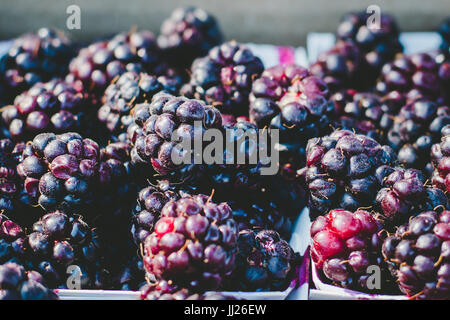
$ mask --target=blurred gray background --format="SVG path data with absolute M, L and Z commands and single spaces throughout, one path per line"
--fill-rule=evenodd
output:
M 248 0 L 170 0 L 164 1 L 146 0 L 14 0 L 0 0 L 0 39 L 7 39 L 43 26 L 50 26 L 64 30 L 77 40 L 90 40 L 129 29 L 135 24 L 141 29 L 148 29 L 157 34 L 161 23 L 176 6 L 193 5 L 201 7 L 216 16 L 227 38 L 245 42 L 254 42 L 296 46 L 305 44 L 307 32 L 334 32 L 341 17 L 345 12 L 364 9 L 371 4 L 379 5 L 383 11 L 394 14 L 402 31 L 427 31 L 434 30 L 446 16 L 450 15 L 450 0 L 388 0 L 384 1 L 348 0 Z M 66 26 L 66 9 L 71 3 L 81 7 L 81 30 L 67 31 Z

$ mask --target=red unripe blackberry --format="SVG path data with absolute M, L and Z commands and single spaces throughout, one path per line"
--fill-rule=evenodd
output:
M 382 266 L 383 261 L 380 252 L 382 241 L 381 235 L 382 223 L 371 215 L 368 211 L 360 210 L 352 212 L 341 209 L 332 209 L 327 215 L 317 217 L 311 226 L 311 235 L 313 243 L 311 254 L 312 259 L 316 266 L 323 276 L 335 285 L 360 291 L 371 291 L 366 282 L 370 275 L 366 269 L 371 265 Z M 389 279 L 381 279 L 385 282 Z
M 263 64 L 259 58 L 255 56 L 249 48 L 244 45 L 231 41 L 222 44 L 211 49 L 206 57 L 195 59 L 190 70 L 192 75 L 190 82 L 182 87 L 181 92 L 185 96 L 193 98 L 202 99 L 216 107 L 224 114 L 231 114 L 237 116 L 248 115 L 248 100 L 254 79 L 262 74 L 264 68 Z
M 450 299 L 450 211 L 439 207 L 436 211 L 424 211 L 413 218 L 409 220 L 407 224 L 400 226 L 394 234 L 385 239 L 382 248 L 383 255 L 390 269 L 392 274 L 396 279 L 400 290 L 411 298 L 420 299 Z
M 184 197 L 176 201 L 169 201 L 162 210 L 161 217 L 155 225 L 154 231 L 144 240 L 144 265 L 149 276 L 158 280 L 166 280 L 178 286 L 192 289 L 197 292 L 202 292 L 206 290 L 214 290 L 220 287 L 224 278 L 230 275 L 234 268 L 238 232 L 236 224 L 232 217 L 232 210 L 226 203 L 214 204 L 205 194 L 189 197 Z

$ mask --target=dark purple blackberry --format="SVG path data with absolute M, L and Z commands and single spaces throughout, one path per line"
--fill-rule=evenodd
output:
M 172 184 L 167 180 L 161 180 L 155 185 L 151 185 L 143 188 L 139 192 L 136 206 L 133 213 L 131 232 L 135 243 L 139 245 L 144 242 L 145 238 L 153 232 L 154 226 L 161 214 L 161 211 L 166 204 L 171 201 L 175 201 L 185 196 L 193 195 L 197 193 L 195 187 L 178 184 Z
M 262 61 L 252 53 L 250 49 L 244 45 L 231 41 L 222 44 L 211 49 L 206 57 L 196 59 L 193 63 L 191 69 L 191 78 L 190 83 L 183 86 L 180 92 L 187 97 L 201 99 L 218 108 L 224 114 L 231 114 L 235 116 L 248 115 L 248 99 L 251 91 L 253 80 L 261 75 L 264 69 Z
M 43 276 L 49 286 L 53 288 L 65 288 L 68 282 L 70 273 L 75 277 L 79 276 L 81 288 L 85 289 L 94 288 L 103 288 L 107 286 L 107 271 L 103 269 L 103 252 L 95 230 L 90 228 L 80 217 L 70 217 L 60 211 L 55 211 L 45 215 L 37 222 L 33 226 L 33 231 L 27 238 L 30 259 L 31 259 L 35 267 Z M 79 270 L 68 270 L 68 266 L 77 266 Z
M 365 89 L 365 80 L 362 76 L 363 72 L 363 58 L 357 45 L 351 41 L 338 41 L 331 49 L 321 54 L 316 62 L 310 66 L 311 73 L 323 79 L 332 93 L 343 89 L 344 88 Z
M 450 190 L 450 129 L 450 125 L 447 125 L 442 128 L 441 133 L 441 139 L 440 143 L 434 144 L 431 149 L 431 157 L 434 170 L 432 176 L 432 182 L 433 186 L 440 189 L 444 191 L 448 197 Z
M 406 167 L 415 168 L 425 170 L 427 174 L 431 175 L 432 169 L 430 161 L 430 151 L 433 144 L 439 141 L 441 129 L 446 125 L 450 124 L 450 118 L 449 107 L 445 106 L 439 106 L 431 100 L 420 99 L 413 102 L 409 103 L 402 107 L 391 128 L 387 134 L 387 143 L 398 153 L 398 161 Z
M 262 230 L 257 232 L 247 229 L 239 232 L 238 245 L 239 250 L 236 259 L 236 266 L 231 276 L 230 281 L 225 281 L 225 289 L 231 291 L 284 291 L 295 277 L 296 269 L 300 264 L 301 258 L 298 253 L 295 253 L 288 243 L 274 230 Z
M 214 204 L 207 195 L 198 195 L 190 197 L 184 197 L 176 201 L 169 201 L 162 210 L 161 217 L 155 225 L 154 232 L 147 237 L 144 242 L 144 265 L 150 279 L 166 280 L 175 285 L 193 290 L 195 292 L 203 292 L 207 290 L 215 290 L 222 284 L 224 277 L 228 277 L 233 270 L 237 248 L 237 239 L 238 235 L 237 226 L 232 217 L 232 210 L 226 203 Z
M 157 173 L 167 178 L 182 177 L 178 181 L 186 179 L 200 168 L 194 164 L 193 142 L 200 137 L 195 136 L 199 130 L 194 130 L 197 123 L 202 134 L 205 129 L 221 127 L 221 114 L 216 108 L 206 105 L 203 101 L 180 97 L 176 97 L 165 93 L 161 93 L 154 96 L 151 103 L 143 103 L 136 106 L 133 115 L 137 127 L 131 129 L 137 128 L 131 140 L 134 144 L 135 151 L 131 158 L 134 163 L 145 163 L 152 166 Z M 191 149 L 183 149 L 180 140 L 191 142 Z M 173 159 L 172 154 L 177 154 L 179 159 Z M 190 164 L 184 164 L 187 160 Z M 173 137 L 174 133 L 178 137 Z M 178 163 L 184 159 L 183 163 Z
M 409 102 L 419 99 L 428 99 L 434 101 L 439 104 L 443 103 L 444 99 L 440 89 L 441 81 L 439 74 L 440 65 L 436 60 L 436 55 L 432 53 L 422 53 L 409 56 L 401 55 L 390 63 L 385 64 L 382 69 L 381 75 L 376 85 L 376 92 L 385 95 L 395 90 L 406 97 L 408 103 Z
M 223 36 L 216 19 L 211 15 L 202 9 L 194 7 L 181 7 L 174 10 L 169 18 L 164 21 L 161 26 L 160 34 L 156 40 L 170 64 L 183 68 L 189 68 L 194 59 L 206 55 L 210 49 L 222 42 Z
M 26 271 L 24 267 L 18 264 L 10 262 L 2 265 L 0 265 L 0 300 L 57 300 L 58 296 L 52 291 L 47 288 L 44 280 L 41 274 L 35 271 Z
M 393 275 L 396 279 L 399 287 L 402 292 L 412 299 L 442 299 L 446 300 L 450 299 L 450 211 L 441 208 L 434 211 L 425 211 L 413 218 L 406 224 L 398 228 L 396 232 L 385 240 L 382 247 L 382 252 L 385 259 L 388 264 Z
M 189 290 L 184 288 L 180 288 L 171 284 L 167 281 L 162 280 L 154 284 L 147 285 L 141 288 L 141 299 L 146 300 L 236 300 L 234 297 L 225 295 L 221 293 L 217 292 L 208 292 L 201 294 L 193 293 Z
M 304 166 L 305 147 L 309 138 L 320 136 L 330 130 L 328 114 L 334 105 L 328 101 L 328 88 L 324 81 L 317 77 L 312 75 L 304 68 L 292 64 L 284 66 L 281 65 L 265 70 L 261 77 L 254 82 L 250 99 L 250 120 L 260 128 L 268 127 L 279 130 L 280 142 L 276 145 L 280 155 L 280 174 L 289 179 L 295 177 L 296 170 Z
M 75 130 L 80 131 L 87 131 L 87 122 L 86 116 L 90 113 L 94 113 L 90 109 L 85 94 L 78 92 L 68 83 L 59 79 L 55 79 L 45 83 L 40 82 L 34 85 L 27 91 L 16 97 L 14 104 L 3 108 L 1 113 L 4 124 L 8 127 L 11 138 L 18 141 L 25 141 L 32 138 L 37 134 L 45 132 L 50 132 L 61 133 Z
M 49 81 L 53 78 L 61 77 L 66 74 L 69 61 L 76 53 L 75 47 L 62 32 L 57 31 L 46 28 L 41 28 L 36 33 L 23 35 L 15 40 L 12 47 L 9 51 L 0 61 L 0 80 L 5 87 L 3 100 L 8 103 L 11 103 L 16 95 L 28 89 L 36 83 Z
M 379 23 L 380 23 L 379 29 L 375 26 L 369 26 L 368 21 L 371 14 L 364 12 L 353 12 L 345 15 L 337 29 L 337 39 L 350 40 L 354 41 L 361 51 L 364 60 L 364 64 L 368 67 L 364 74 L 365 78 L 368 78 L 374 81 L 383 65 L 393 59 L 395 55 L 403 50 L 401 43 L 399 41 L 399 31 L 396 23 L 393 17 L 385 13 L 381 14 Z
M 70 213 L 74 213 L 81 209 L 85 213 L 95 212 L 94 204 L 98 195 L 103 196 L 103 190 L 114 183 L 115 177 L 125 170 L 121 162 L 113 161 L 102 161 L 100 149 L 97 143 L 90 139 L 84 139 L 77 133 L 71 132 L 58 135 L 51 133 L 38 134 L 31 143 L 32 152 L 26 155 L 23 160 L 17 167 L 19 175 L 25 179 L 24 186 L 28 194 L 36 199 L 39 205 L 46 211 L 60 209 Z
M 9 219 L 5 216 L 1 215 L 0 218 L 0 265 L 8 262 L 12 262 L 26 265 L 28 261 L 26 253 L 26 248 L 25 244 L 26 240 L 26 236 L 24 231 L 21 226 Z
M 171 94 L 176 94 L 181 84 L 177 79 L 164 76 L 157 77 L 144 73 L 126 72 L 108 86 L 103 97 L 103 106 L 98 109 L 98 119 L 105 124 L 107 129 L 113 134 L 119 134 L 119 140 L 125 140 L 128 126 L 133 123 L 132 111 L 134 107 L 138 104 L 150 101 L 155 94 L 161 91 Z
M 340 209 L 333 209 L 327 215 L 318 217 L 313 223 L 310 231 L 313 243 L 312 247 L 311 256 L 313 262 L 321 275 L 326 281 L 338 286 L 354 290 L 375 293 L 376 291 L 367 286 L 367 281 L 371 274 L 367 269 L 372 265 L 378 266 L 382 268 L 381 288 L 385 294 L 388 289 L 388 285 L 391 281 L 388 270 L 384 265 L 380 250 L 383 241 L 382 234 L 382 223 L 371 215 L 368 211 L 360 210 L 353 212 Z
M 394 168 L 387 166 L 381 166 L 376 170 L 375 175 L 376 179 L 382 184 L 382 188 L 377 192 L 376 199 L 378 212 L 383 215 L 387 223 L 387 229 L 391 225 L 405 222 L 412 216 L 416 215 L 422 211 L 433 210 L 438 207 L 448 207 L 448 200 L 444 193 L 439 189 L 425 185 L 426 181 L 425 175 L 419 170 L 415 169 Z
M 369 207 L 375 204 L 375 196 L 381 185 L 374 174 L 380 166 L 393 163 L 396 155 L 390 147 L 383 145 L 364 135 L 359 135 L 347 130 L 337 130 L 328 136 L 310 139 L 307 146 L 306 167 L 299 171 L 300 179 L 306 183 L 310 213 L 312 217 L 327 214 L 331 209 L 340 208 L 352 211 L 364 207 Z
M 160 53 L 156 43 L 155 36 L 150 31 L 142 30 L 118 34 L 108 41 L 102 41 L 94 43 L 85 48 L 81 49 L 78 55 L 70 62 L 69 69 L 69 73 L 66 79 L 78 88 L 82 88 L 91 94 L 91 98 L 94 104 L 99 103 L 104 90 L 115 77 L 127 71 L 142 72 L 148 72 L 154 74 L 160 74 L 166 71 L 164 66 L 161 64 Z

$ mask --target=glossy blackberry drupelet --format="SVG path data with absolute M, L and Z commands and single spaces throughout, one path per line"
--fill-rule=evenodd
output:
M 323 278 L 337 286 L 355 290 L 376 293 L 368 285 L 367 281 L 372 274 L 366 269 L 372 265 L 378 266 L 383 269 L 383 261 L 380 250 L 382 245 L 382 223 L 371 215 L 368 211 L 358 209 L 354 212 L 348 211 L 341 209 L 333 209 L 324 216 L 320 216 L 312 223 L 310 231 L 313 243 L 312 248 L 311 255 L 313 262 Z M 386 292 L 390 280 L 388 270 L 383 270 L 381 281 L 381 288 Z
M 82 210 L 83 214 L 93 215 L 97 209 L 94 205 L 98 200 L 103 198 L 105 190 L 110 190 L 125 169 L 124 164 L 116 159 L 110 161 L 104 160 L 100 148 L 96 142 L 87 138 L 83 139 L 78 133 L 71 132 L 58 135 L 51 133 L 38 134 L 31 143 L 31 147 L 21 163 L 17 166 L 18 174 L 25 180 L 24 185 L 26 191 L 45 211 L 61 209 L 69 213 L 76 213 Z
M 304 166 L 305 148 L 309 138 L 320 136 L 326 133 L 330 130 L 328 113 L 335 107 L 328 100 L 329 91 L 325 82 L 319 78 L 310 74 L 307 69 L 293 64 L 284 66 L 281 65 L 265 70 L 261 77 L 254 82 L 250 99 L 250 120 L 260 128 L 268 127 L 279 130 L 280 142 L 277 146 L 280 157 L 280 174 L 288 179 L 294 179 L 296 170 Z
M 223 42 L 223 35 L 215 18 L 211 15 L 202 9 L 194 7 L 181 7 L 174 10 L 169 18 L 163 21 L 157 41 L 159 46 L 163 51 L 164 57 L 168 60 L 170 64 L 182 68 L 189 68 L 194 59 L 206 55 L 208 51 Z
M 408 56 L 402 55 L 398 57 L 390 63 L 385 64 L 382 69 L 380 77 L 376 85 L 376 91 L 382 95 L 388 94 L 389 92 L 396 91 L 404 96 L 408 103 L 421 98 L 431 100 L 439 104 L 444 103 L 445 89 L 441 91 L 441 86 L 442 80 L 439 73 L 440 65 L 437 61 L 437 56 L 433 53 L 421 53 Z
M 264 69 L 262 61 L 252 53 L 250 49 L 244 45 L 231 41 L 222 44 L 211 49 L 206 57 L 195 59 L 192 65 L 190 82 L 182 87 L 181 94 L 191 98 L 201 99 L 218 108 L 222 114 L 230 114 L 235 116 L 248 115 L 248 99 L 251 91 L 253 80 L 261 75 Z
M 421 299 L 450 299 L 450 211 L 441 209 L 434 211 L 424 211 L 404 225 L 399 227 L 396 232 L 385 240 L 382 247 L 382 252 L 385 259 L 388 264 L 393 275 L 396 279 L 400 290 L 410 298 Z
M 359 208 L 369 207 L 375 204 L 375 196 L 381 185 L 374 174 L 379 166 L 394 163 L 395 159 L 395 154 L 390 147 L 380 144 L 367 136 L 355 134 L 347 130 L 337 130 L 328 136 L 310 139 L 307 146 L 306 167 L 299 171 L 300 179 L 305 182 L 311 217 L 327 214 L 331 209 L 340 208 L 353 211 Z
M 448 200 L 444 193 L 439 189 L 427 186 L 425 176 L 420 170 L 414 169 L 394 168 L 387 166 L 381 166 L 376 170 L 375 175 L 376 179 L 382 184 L 382 188 L 377 192 L 376 199 L 378 212 L 384 216 L 385 222 L 385 227 L 388 229 L 405 222 L 412 216 L 416 215 L 422 211 L 429 210 L 433 210 L 438 207 L 448 207 Z
M 40 82 L 34 85 L 27 91 L 16 97 L 13 105 L 4 107 L 1 113 L 2 119 L 4 123 L 8 128 L 9 134 L 11 138 L 17 141 L 25 141 L 32 138 L 37 134 L 45 132 L 50 132 L 61 133 L 76 130 L 82 132 L 89 132 L 89 124 L 86 118 L 92 111 L 84 93 L 76 91 L 71 84 L 59 79 L 55 79 L 45 83 Z
M 353 41 L 337 41 L 337 43 L 329 50 L 320 54 L 316 62 L 310 66 L 311 73 L 323 79 L 331 92 L 336 92 L 345 88 L 366 89 L 367 85 L 367 79 L 364 78 L 364 60 L 359 48 Z
M 144 187 L 139 192 L 136 205 L 133 211 L 132 226 L 131 231 L 135 244 L 139 246 L 154 230 L 154 226 L 160 217 L 161 211 L 166 204 L 171 201 L 175 201 L 183 197 L 198 194 L 197 188 L 193 186 L 176 183 L 172 184 L 167 180 L 162 180 L 157 182 L 157 184 Z
M 240 231 L 238 241 L 239 251 L 236 260 L 236 267 L 231 276 L 230 281 L 226 281 L 225 289 L 229 291 L 284 291 L 295 277 L 296 271 L 296 267 L 300 265 L 301 259 L 298 253 L 295 253 L 288 243 L 274 230 L 262 230 L 258 232 L 248 229 Z
M 29 88 L 38 82 L 46 82 L 53 78 L 61 77 L 66 74 L 69 61 L 76 53 L 75 45 L 61 32 L 45 28 L 40 28 L 37 32 L 23 35 L 16 39 L 8 53 L 1 58 L 0 63 L 0 83 L 5 86 L 4 95 L 0 99 L 7 103 L 11 103 L 14 99 L 16 95 Z
M 137 104 L 150 101 L 155 94 L 162 91 L 172 94 L 176 94 L 181 84 L 177 78 L 172 78 L 165 76 L 156 77 L 145 73 L 129 72 L 123 74 L 115 81 L 113 81 L 106 89 L 103 98 L 103 104 L 98 111 L 98 118 L 112 134 L 118 135 L 118 140 L 122 141 L 126 140 L 127 127 L 133 123 L 133 119 L 132 115 L 133 109 Z
M 238 300 L 232 296 L 228 296 L 218 292 L 195 293 L 185 288 L 178 287 L 171 284 L 167 281 L 161 280 L 154 284 L 148 285 L 141 288 L 141 299 L 144 300 Z
M 42 274 L 49 287 L 54 288 L 66 288 L 70 282 L 69 276 L 71 275 L 75 278 L 80 277 L 80 284 L 82 289 L 104 288 L 108 286 L 108 272 L 103 269 L 103 254 L 101 245 L 96 233 L 95 229 L 91 229 L 80 217 L 70 217 L 61 211 L 54 211 L 45 215 L 33 225 L 32 231 L 27 238 L 29 254 L 30 258 L 33 263 L 35 268 Z M 76 266 L 80 269 L 70 270 L 67 268 L 72 265 Z
M 165 93 L 161 93 L 154 96 L 151 103 L 143 103 L 136 106 L 132 116 L 137 126 L 129 128 L 129 134 L 134 145 L 134 151 L 132 151 L 132 162 L 137 163 L 144 163 L 152 166 L 157 173 L 173 181 L 182 181 L 188 179 L 202 167 L 194 164 L 194 141 L 201 139 L 200 135 L 207 129 L 213 128 L 221 129 L 221 114 L 216 108 L 206 105 L 203 101 L 180 97 L 176 97 Z M 191 148 L 182 148 L 190 141 Z M 172 154 L 176 154 L 178 159 L 173 159 Z M 199 129 L 194 130 L 196 123 Z M 172 138 L 175 133 L 176 139 Z
M 118 34 L 108 41 L 95 42 L 87 47 L 80 50 L 79 54 L 70 62 L 68 74 L 66 80 L 72 83 L 77 88 L 81 88 L 90 93 L 93 104 L 99 103 L 104 90 L 115 77 L 127 71 L 142 72 L 148 72 L 154 74 L 160 74 L 166 71 L 167 68 L 161 64 L 160 53 L 156 43 L 155 36 L 150 31 L 142 30 Z
M 450 162 L 450 125 L 447 125 L 442 128 L 441 133 L 441 139 L 440 143 L 434 144 L 431 149 L 431 157 L 433 165 L 434 171 L 433 169 L 432 182 L 433 186 L 442 190 L 448 195 L 450 191 L 450 168 L 449 170 Z
M 224 278 L 229 276 L 234 269 L 237 247 L 238 230 L 235 222 L 232 217 L 232 210 L 226 203 L 214 204 L 207 195 L 199 195 L 168 202 L 162 210 L 161 217 L 155 225 L 154 231 L 144 240 L 144 265 L 150 279 L 165 280 L 175 285 L 189 289 L 195 292 L 203 292 L 207 290 L 216 290 L 223 282 Z
M 52 291 L 47 288 L 44 280 L 41 274 L 35 271 L 26 271 L 24 267 L 18 264 L 10 262 L 2 265 L 0 265 L 0 300 L 57 300 L 58 296 Z
M 352 40 L 360 49 L 363 56 L 364 64 L 366 65 L 365 78 L 369 79 L 373 82 L 384 64 L 394 59 L 395 55 L 403 50 L 401 43 L 399 41 L 399 31 L 396 23 L 393 17 L 384 13 L 380 15 L 379 28 L 376 26 L 369 26 L 371 13 L 361 12 L 353 12 L 345 15 L 342 20 L 337 29 L 337 38 L 344 40 Z
M 387 143 L 397 152 L 399 162 L 406 167 L 416 168 L 423 170 L 429 175 L 431 175 L 430 151 L 433 144 L 439 141 L 441 129 L 446 125 L 450 124 L 450 110 L 448 106 L 439 106 L 435 103 L 429 100 L 419 99 L 402 107 L 391 128 L 387 134 Z

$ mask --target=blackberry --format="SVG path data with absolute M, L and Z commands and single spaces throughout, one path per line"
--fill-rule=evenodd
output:
M 94 210 L 93 205 L 96 199 L 95 195 L 114 181 L 115 177 L 124 170 L 120 162 L 114 161 L 102 161 L 100 148 L 96 142 L 87 138 L 83 139 L 78 133 L 70 132 L 58 135 L 51 133 L 43 133 L 36 136 L 31 143 L 32 152 L 26 155 L 23 160 L 17 167 L 19 175 L 25 179 L 24 185 L 25 189 L 30 196 L 35 198 L 39 205 L 46 211 L 60 209 L 74 214 L 80 210 L 89 214 Z
M 224 114 L 230 114 L 235 116 L 248 115 L 248 100 L 251 90 L 253 81 L 256 77 L 260 76 L 264 69 L 262 61 L 252 53 L 250 49 L 244 45 L 231 41 L 222 44 L 211 49 L 206 57 L 195 59 L 192 65 L 190 82 L 182 87 L 181 93 L 187 97 L 201 99 L 218 108 Z
M 168 202 L 162 210 L 161 217 L 155 225 L 154 231 L 144 240 L 144 265 L 149 277 L 158 280 L 166 280 L 175 285 L 199 292 L 217 289 L 221 285 L 224 278 L 230 275 L 233 270 L 237 248 L 237 239 L 238 235 L 237 226 L 232 217 L 232 210 L 226 203 L 216 204 L 210 201 L 209 197 L 205 195 L 199 195 Z
M 450 171 L 448 167 L 450 163 L 450 125 L 447 125 L 442 128 L 441 133 L 441 142 L 433 145 L 431 151 L 431 156 L 434 170 L 432 177 L 432 182 L 433 186 L 442 190 L 447 194 L 450 192 Z
M 440 137 L 440 131 L 445 125 L 450 124 L 450 115 L 448 106 L 439 106 L 431 100 L 419 99 L 402 107 L 391 128 L 387 134 L 387 143 L 397 152 L 399 162 L 406 167 L 417 168 L 425 171 L 430 175 L 432 170 L 430 160 L 430 151 L 433 144 L 437 142 Z
M 373 217 L 369 212 L 359 209 L 354 212 L 348 211 L 341 209 L 333 209 L 324 216 L 320 216 L 312 223 L 310 232 L 313 241 L 311 255 L 313 262 L 323 277 L 333 284 L 342 287 L 359 291 L 373 292 L 368 285 L 367 281 L 371 274 L 367 269 L 372 265 L 383 267 L 383 259 L 380 252 L 382 244 L 383 238 L 381 237 L 382 223 Z M 388 270 L 383 270 L 385 274 L 382 273 L 382 286 L 385 291 L 387 287 L 386 284 L 390 282 Z
M 321 54 L 316 62 L 310 66 L 311 73 L 323 79 L 331 92 L 335 92 L 344 88 L 365 89 L 365 83 L 363 75 L 363 58 L 357 45 L 351 41 L 338 41 L 331 49 Z
M 376 84 L 376 91 L 382 95 L 387 94 L 392 91 L 396 91 L 401 94 L 410 102 L 419 99 L 426 99 L 434 101 L 439 104 L 443 103 L 444 99 L 440 89 L 441 83 L 439 72 L 440 66 L 436 59 L 435 55 L 430 53 L 422 53 L 409 56 L 402 55 L 398 57 L 390 63 L 385 64 L 382 69 L 380 77 Z
M 415 169 L 394 168 L 387 166 L 381 166 L 375 171 L 375 176 L 382 185 L 376 196 L 378 211 L 385 217 L 387 229 L 391 225 L 401 223 L 408 220 L 412 216 L 416 215 L 422 211 L 434 209 L 441 206 L 448 207 L 448 201 L 444 193 L 439 189 L 425 185 L 426 181 L 425 175 L 419 170 Z
M 306 167 L 299 171 L 300 179 L 305 182 L 308 195 L 308 204 L 311 216 L 323 215 L 335 208 L 340 208 L 353 211 L 359 208 L 375 205 L 375 195 L 381 186 L 374 174 L 380 166 L 395 162 L 395 155 L 391 148 L 380 144 L 367 136 L 355 134 L 347 130 L 336 130 L 328 136 L 310 139 L 307 146 Z
M 40 28 L 37 32 L 23 35 L 16 39 L 8 53 L 1 58 L 0 63 L 0 80 L 5 87 L 4 96 L 0 99 L 7 103 L 11 103 L 15 96 L 23 91 L 28 89 L 38 82 L 45 82 L 55 78 L 64 76 L 66 74 L 69 61 L 76 53 L 75 45 L 61 32 L 45 28 Z
M 5 216 L 1 214 L 0 219 L 0 264 L 10 262 L 27 265 L 28 260 L 27 258 L 25 242 L 26 242 L 26 236 L 24 231 L 20 225 L 9 219 Z
M 378 29 L 376 25 L 373 28 L 367 25 L 371 14 L 364 12 L 353 12 L 345 15 L 337 29 L 337 38 L 344 40 L 353 40 L 360 49 L 363 56 L 364 63 L 367 67 L 364 76 L 373 82 L 376 78 L 383 65 L 393 59 L 395 55 L 403 50 L 401 43 L 399 41 L 399 31 L 396 22 L 393 17 L 387 14 L 381 14 Z
M 0 300 L 57 300 L 58 296 L 52 291 L 47 288 L 44 280 L 39 272 L 33 271 L 26 271 L 24 267 L 18 264 L 10 262 L 2 265 L 0 265 Z
M 142 72 L 148 72 L 158 74 L 162 73 L 166 71 L 166 67 L 161 64 L 160 53 L 156 43 L 155 36 L 150 31 L 142 30 L 118 34 L 108 41 L 102 41 L 96 42 L 80 50 L 78 55 L 69 63 L 69 73 L 65 79 L 78 88 L 82 88 L 91 94 L 90 97 L 94 105 L 98 103 L 104 90 L 115 77 L 127 71 Z
M 199 130 L 194 129 L 196 122 L 201 127 L 202 133 L 205 129 L 221 127 L 221 113 L 215 108 L 207 105 L 203 102 L 199 100 L 190 99 L 183 97 L 176 97 L 165 93 L 161 93 L 154 96 L 151 103 L 143 103 L 136 106 L 133 115 L 137 127 L 142 128 L 137 130 L 132 139 L 135 151 L 132 159 L 134 163 L 142 163 L 151 164 L 155 171 L 162 176 L 172 179 L 175 177 L 183 177 L 177 181 L 186 179 L 196 171 L 199 167 L 194 164 L 194 157 L 193 146 L 189 149 L 183 149 L 180 144 L 181 139 L 183 142 L 190 141 L 192 146 L 195 139 L 201 139 L 201 137 L 195 136 Z M 181 160 L 191 160 L 189 164 L 177 164 L 172 158 L 173 153 L 177 154 Z M 172 134 L 176 134 L 177 138 L 174 141 Z
M 358 92 L 351 89 L 334 93 L 330 99 L 335 105 L 333 121 L 333 125 L 338 128 L 349 130 L 354 130 L 358 133 L 366 135 L 380 142 L 384 142 L 386 138 L 387 133 L 393 124 L 395 115 L 399 112 L 399 103 L 391 103 L 396 101 L 388 97 L 382 98 L 375 94 L 366 92 Z
M 234 297 L 225 295 L 221 293 L 215 292 L 207 292 L 202 294 L 194 293 L 188 289 L 182 288 L 169 284 L 169 282 L 163 280 L 154 284 L 145 286 L 141 290 L 141 299 L 146 300 L 236 300 Z
M 94 288 L 102 288 L 107 286 L 107 271 L 103 269 L 102 264 L 103 254 L 99 240 L 97 238 L 95 230 L 90 228 L 80 217 L 70 217 L 60 211 L 54 211 L 45 215 L 37 222 L 33 226 L 33 231 L 27 238 L 31 258 L 36 268 L 41 273 L 49 286 L 53 288 L 65 288 L 69 279 L 68 271 L 75 278 L 79 276 L 81 281 L 81 286 L 83 289 Z M 73 265 L 78 266 L 74 271 L 67 268 Z
M 262 230 L 258 232 L 247 229 L 240 231 L 238 241 L 239 252 L 236 258 L 236 266 L 233 272 L 229 283 L 227 282 L 226 290 L 237 291 L 281 291 L 286 289 L 295 277 L 296 269 L 300 264 L 301 258 L 298 253 L 295 253 L 288 243 L 274 230 Z
M 181 68 L 189 68 L 194 59 L 206 55 L 213 47 L 222 43 L 223 35 L 215 18 L 202 9 L 194 7 L 181 7 L 174 10 L 169 18 L 164 21 L 161 26 L 160 34 L 157 39 L 157 43 L 162 50 L 165 57 L 171 65 L 175 65 Z
M 133 213 L 132 226 L 131 231 L 135 243 L 139 245 L 144 242 L 145 238 L 153 232 L 153 227 L 160 217 L 161 211 L 166 204 L 171 201 L 175 201 L 185 196 L 194 195 L 196 192 L 196 188 L 188 185 L 172 184 L 167 180 L 161 180 L 155 185 L 147 186 L 140 190 L 138 196 L 137 203 Z
M 437 211 L 425 211 L 413 218 L 406 224 L 399 227 L 396 232 L 385 240 L 382 247 L 382 252 L 384 257 L 390 268 L 393 275 L 396 279 L 399 287 L 402 292 L 412 299 L 450 299 L 450 258 L 449 254 L 450 240 L 450 211 L 441 209 Z
M 78 92 L 68 83 L 59 79 L 55 79 L 45 83 L 38 82 L 27 91 L 16 97 L 13 105 L 4 107 L 1 113 L 3 122 L 8 128 L 10 137 L 17 141 L 25 141 L 32 138 L 37 134 L 45 132 L 52 132 L 61 133 L 75 130 L 87 132 L 86 117 L 92 112 L 89 108 L 88 102 L 85 96 L 82 92 Z
M 276 146 L 280 155 L 280 161 L 279 165 L 281 174 L 291 180 L 295 175 L 295 171 L 304 165 L 305 147 L 308 139 L 326 133 L 329 128 L 329 121 L 328 114 L 334 106 L 328 100 L 329 91 L 326 84 L 320 78 L 313 76 L 304 68 L 292 64 L 284 66 L 280 65 L 265 70 L 261 77 L 254 82 L 250 99 L 250 120 L 260 128 L 268 127 L 279 130 L 280 141 Z
M 114 134 L 122 134 L 123 137 L 118 139 L 123 141 L 125 140 L 127 128 L 133 123 L 132 110 L 138 104 L 151 100 L 155 93 L 162 91 L 172 94 L 176 94 L 180 86 L 180 84 L 176 78 L 172 78 L 165 76 L 156 77 L 145 73 L 126 72 L 120 76 L 117 80 L 112 82 L 106 89 L 103 98 L 103 106 L 98 109 L 98 119 L 105 124 L 107 129 Z

